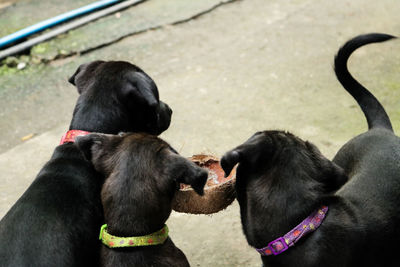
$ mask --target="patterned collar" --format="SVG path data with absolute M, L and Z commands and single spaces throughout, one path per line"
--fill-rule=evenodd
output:
M 169 230 L 166 224 L 164 227 L 158 231 L 154 233 L 148 235 L 135 237 L 120 237 L 114 236 L 106 232 L 107 224 L 105 224 L 101 227 L 99 239 L 103 242 L 102 243 L 110 248 L 129 247 L 147 246 L 163 244 L 168 237 Z
M 61 145 L 68 142 L 74 142 L 76 137 L 79 136 L 83 136 L 89 134 L 90 134 L 90 132 L 79 130 L 70 130 L 65 134 L 63 135 L 59 145 Z
M 294 245 L 299 239 L 307 234 L 312 232 L 316 230 L 321 224 L 325 217 L 328 210 L 328 206 L 322 206 L 321 208 L 315 211 L 298 225 L 289 232 L 282 237 L 280 237 L 275 240 L 271 242 L 265 248 L 255 249 L 263 256 L 278 255 L 285 251 L 290 247 Z

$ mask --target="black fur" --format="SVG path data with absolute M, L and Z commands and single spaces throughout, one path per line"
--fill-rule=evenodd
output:
M 85 160 L 80 150 L 73 143 L 66 143 L 56 148 L 49 162 L 45 165 L 31 185 L 0 222 L 0 266 L 97 266 L 100 246 L 98 239 L 99 229 L 103 221 L 103 216 L 100 197 L 100 191 L 104 177 L 95 171 L 91 163 Z M 112 62 L 97 61 L 81 65 L 69 81 L 75 85 L 80 93 L 69 129 L 101 132 L 110 134 L 122 131 L 146 131 L 157 135 L 168 128 L 172 112 L 168 106 L 159 100 L 157 88 L 152 80 L 139 68 L 127 62 Z
M 190 184 L 197 192 L 202 193 L 208 176 L 207 171 L 197 166 L 192 162 L 178 155 L 166 142 L 152 135 L 141 134 L 107 135 L 92 134 L 78 139 L 76 143 L 91 160 L 96 170 L 106 177 L 101 193 L 107 231 L 112 235 L 124 237 L 146 235 L 157 231 L 163 227 L 171 212 L 171 202 L 180 183 Z M 101 266 L 172 266 L 176 267 L 190 266 L 185 256 L 174 244 L 169 237 L 164 244 L 152 246 L 127 248 L 109 248 L 102 245 L 101 252 Z
M 84 129 L 91 132 L 98 132 L 116 134 L 121 131 L 140 132 L 145 132 L 158 135 L 169 127 L 170 119 L 172 112 L 168 105 L 159 100 L 159 96 L 157 87 L 153 80 L 144 72 L 138 67 L 127 62 L 117 61 L 103 62 L 105 61 L 96 61 L 88 64 L 81 65 L 76 72 L 69 80 L 72 84 L 76 85 L 78 91 L 81 95 L 77 102 L 71 124 L 69 129 Z
M 390 120 L 381 104 L 379 102 L 368 90 L 352 77 L 347 68 L 347 61 L 351 54 L 358 48 L 364 45 L 371 43 L 383 42 L 395 38 L 394 36 L 386 34 L 376 33 L 371 33 L 373 34 L 360 35 L 347 42 L 339 51 L 335 59 L 335 72 L 338 79 L 343 86 L 356 100 L 364 113 L 367 120 L 369 129 L 381 127 L 387 129 L 392 130 L 392 126 Z
M 262 256 L 263 265 L 269 266 L 399 266 L 398 254 L 400 235 L 400 138 L 394 135 L 388 118 L 383 108 L 371 94 L 347 73 L 346 63 L 349 56 L 356 48 L 366 44 L 390 39 L 388 35 L 370 34 L 354 38 L 340 49 L 335 61 L 336 74 L 341 82 L 363 108 L 369 123 L 369 130 L 349 141 L 337 154 L 332 162 L 325 158 L 314 145 L 300 139 L 291 134 L 279 131 L 258 132 L 243 144 L 225 154 L 221 160 L 221 164 L 227 175 L 238 162 L 236 187 L 244 233 L 250 245 L 257 248 L 265 247 L 268 243 L 285 234 L 322 205 L 327 205 L 329 209 L 327 216 L 318 230 L 303 238 L 294 246 L 277 256 Z

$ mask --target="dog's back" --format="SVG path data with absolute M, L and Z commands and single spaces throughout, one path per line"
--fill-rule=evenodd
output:
M 347 200 L 349 204 L 358 206 L 353 215 L 358 222 L 358 229 L 362 232 L 366 232 L 365 241 L 371 245 L 360 248 L 363 254 L 370 255 L 376 255 L 377 264 L 383 264 L 386 260 L 389 265 L 393 263 L 389 258 L 383 259 L 377 255 L 394 253 L 398 247 L 400 218 L 400 138 L 394 134 L 390 120 L 382 105 L 370 92 L 352 77 L 347 68 L 347 61 L 352 52 L 364 45 L 389 40 L 395 37 L 389 35 L 376 33 L 358 36 L 345 44 L 339 51 L 335 59 L 335 71 L 338 79 L 344 87 L 355 99 L 364 113 L 368 123 L 368 131 L 357 136 L 345 144 L 338 152 L 332 161 L 342 167 L 350 179 L 336 194 Z M 371 265 L 370 260 L 367 265 Z
M 0 222 L 0 253 L 0 266 L 97 266 L 99 246 L 96 232 L 88 232 L 87 229 L 97 229 L 103 220 L 100 201 L 98 197 L 100 193 L 101 183 L 89 162 L 85 161 L 79 150 L 72 144 L 66 144 L 57 147 L 52 157 L 35 179 L 31 186 Z M 87 207 L 83 212 L 75 207 L 83 205 Z

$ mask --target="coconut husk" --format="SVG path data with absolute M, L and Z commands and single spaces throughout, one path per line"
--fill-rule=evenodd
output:
M 234 187 L 236 179 L 236 170 L 234 169 L 228 177 L 224 177 L 224 173 L 221 167 L 220 167 L 218 158 L 210 155 L 194 155 L 189 159 L 201 167 L 208 169 L 209 173 L 208 179 L 205 187 L 203 196 L 198 195 L 190 186 L 182 184 L 180 190 L 175 195 L 172 205 L 174 211 L 195 214 L 210 214 L 218 212 L 224 209 L 232 203 L 235 198 L 235 189 Z

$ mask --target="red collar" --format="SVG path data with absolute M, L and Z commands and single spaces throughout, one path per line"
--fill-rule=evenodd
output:
M 90 134 L 90 132 L 79 130 L 70 130 L 65 134 L 63 135 L 61 140 L 60 145 L 61 145 L 68 142 L 74 142 L 76 137 L 79 136 L 83 136 L 89 134 Z

